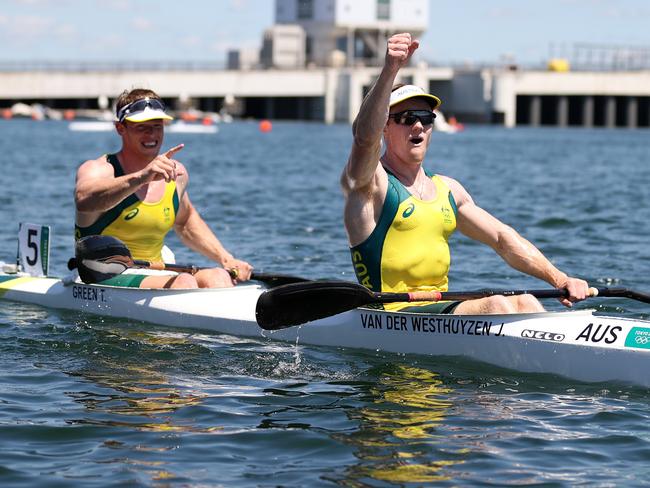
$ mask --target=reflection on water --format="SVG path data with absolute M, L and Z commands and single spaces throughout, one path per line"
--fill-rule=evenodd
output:
M 650 412 L 647 389 L 597 390 L 611 385 L 585 386 L 550 377 L 504 371 L 465 361 L 415 358 L 302 346 L 269 344 L 262 338 L 237 339 L 211 334 L 162 340 L 138 330 L 163 331 L 161 327 L 93 318 L 82 324 L 77 314 L 5 302 L 0 307 L 0 464 L 0 486 L 72 486 L 78 478 L 85 486 L 315 486 L 337 483 L 344 486 L 449 485 L 639 486 L 648 479 Z M 514 227 L 548 254 L 558 267 L 599 285 L 647 289 L 648 235 L 649 138 L 647 131 L 474 128 L 453 139 L 438 134 L 426 168 L 460 179 L 478 203 Z M 182 159 L 193 175 L 192 200 L 227 248 L 266 272 L 293 274 L 315 279 L 354 279 L 341 214 L 343 205 L 337 178 L 349 151 L 351 133 L 347 125 L 276 123 L 273 132 L 260 137 L 256 124 L 234 123 L 210 140 L 170 134 L 168 144 L 186 143 Z M 108 151 L 116 140 L 92 135 L 81 138 L 69 132 L 66 123 L 15 121 L 0 121 L 2 155 L 18 169 L 7 172 L 2 207 L 8 219 L 0 235 L 1 260 L 13 260 L 18 221 L 53 225 L 51 263 L 53 274 L 63 274 L 73 249 L 71 179 L 78 161 Z M 456 233 L 451 280 L 455 289 L 531 287 L 532 281 L 501 262 L 492 251 Z M 626 299 L 595 299 L 586 305 L 607 313 L 648 318 L 648 306 Z M 179 261 L 209 265 L 170 234 Z M 253 187 L 256 197 L 242 199 L 241 189 Z M 494 188 L 506 188 L 507 197 L 496 199 Z M 548 308 L 561 309 L 561 304 L 549 300 Z M 417 360 L 417 367 L 395 365 Z M 616 198 L 595 198 L 604 192 Z
M 347 477 L 358 482 L 364 478 L 393 482 L 425 483 L 449 479 L 440 471 L 445 467 L 463 462 L 457 459 L 431 459 L 434 451 L 441 452 L 430 447 L 444 441 L 435 431 L 442 423 L 453 403 L 449 400 L 452 390 L 443 384 L 437 373 L 412 366 L 396 365 L 392 370 L 384 372 L 370 391 L 375 400 L 366 406 L 353 411 L 350 416 L 360 422 L 359 429 L 352 434 L 338 436 L 340 440 L 358 447 L 355 454 L 361 462 L 348 469 Z
M 110 338 L 112 344 L 110 348 L 105 345 L 99 354 L 94 355 L 85 367 L 69 373 L 73 376 L 79 376 L 100 387 L 89 391 L 79 391 L 68 394 L 81 404 L 92 414 L 93 419 L 78 419 L 70 423 L 115 426 L 126 426 L 140 430 L 156 431 L 197 432 L 210 432 L 220 429 L 216 427 L 200 428 L 190 425 L 174 424 L 170 414 L 184 407 L 200 405 L 207 395 L 179 385 L 155 368 L 156 362 L 141 362 L 139 356 L 145 350 L 150 355 L 165 353 L 170 347 L 193 345 L 190 341 L 180 337 L 156 336 L 139 331 L 120 331 L 118 335 L 112 332 L 97 332 L 96 336 L 105 340 Z M 120 420 L 120 416 L 143 417 L 148 421 L 137 422 Z M 102 420 L 98 420 L 97 414 L 112 414 L 106 418 L 99 416 Z

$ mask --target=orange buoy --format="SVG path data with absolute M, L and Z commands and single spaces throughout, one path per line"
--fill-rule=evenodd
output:
M 63 112 L 63 118 L 66 120 L 73 120 L 75 117 L 75 111 L 71 109 L 68 109 Z
M 4 119 L 8 119 L 12 118 L 12 112 L 10 108 L 6 108 L 2 110 L 2 116 Z
M 264 119 L 260 121 L 259 126 L 259 130 L 264 133 L 270 132 L 272 129 L 272 124 L 268 119 Z
M 204 116 L 202 120 L 202 124 L 208 126 L 212 124 L 213 122 L 212 118 L 208 116 Z

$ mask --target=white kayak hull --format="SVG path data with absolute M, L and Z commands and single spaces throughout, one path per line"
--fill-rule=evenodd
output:
M 549 373 L 580 381 L 593 382 L 620 381 L 650 388 L 650 321 L 595 315 L 590 310 L 510 315 L 458 316 L 403 313 L 357 309 L 301 326 L 274 331 L 263 331 L 255 322 L 255 303 L 265 287 L 252 284 L 229 289 L 203 290 L 152 290 L 111 287 L 78 283 L 66 285 L 59 279 L 26 277 L 0 274 L 0 298 L 55 308 L 153 323 L 167 326 L 317 345 L 356 348 L 407 354 L 421 354 L 439 356 L 459 356 L 522 372 Z

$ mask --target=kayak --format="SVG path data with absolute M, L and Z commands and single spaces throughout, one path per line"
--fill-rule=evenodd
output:
M 63 309 L 101 316 L 114 317 L 178 328 L 315 345 L 365 349 L 395 353 L 462 357 L 525 373 L 549 373 L 584 382 L 622 382 L 650 388 L 650 321 L 599 315 L 590 310 L 503 315 L 457 316 L 385 311 L 368 308 L 357 308 L 299 326 L 270 331 L 257 326 L 255 310 L 258 298 L 268 287 L 263 284 L 243 284 L 229 289 L 201 289 L 185 290 L 128 288 L 71 282 L 51 277 L 37 277 L 22 273 L 0 272 L 0 298 L 58 309 Z

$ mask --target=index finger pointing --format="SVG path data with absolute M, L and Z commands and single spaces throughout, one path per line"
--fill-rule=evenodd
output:
M 168 158 L 170 158 L 177 152 L 184 148 L 184 144 L 180 144 L 172 148 L 165 152 L 165 156 Z

